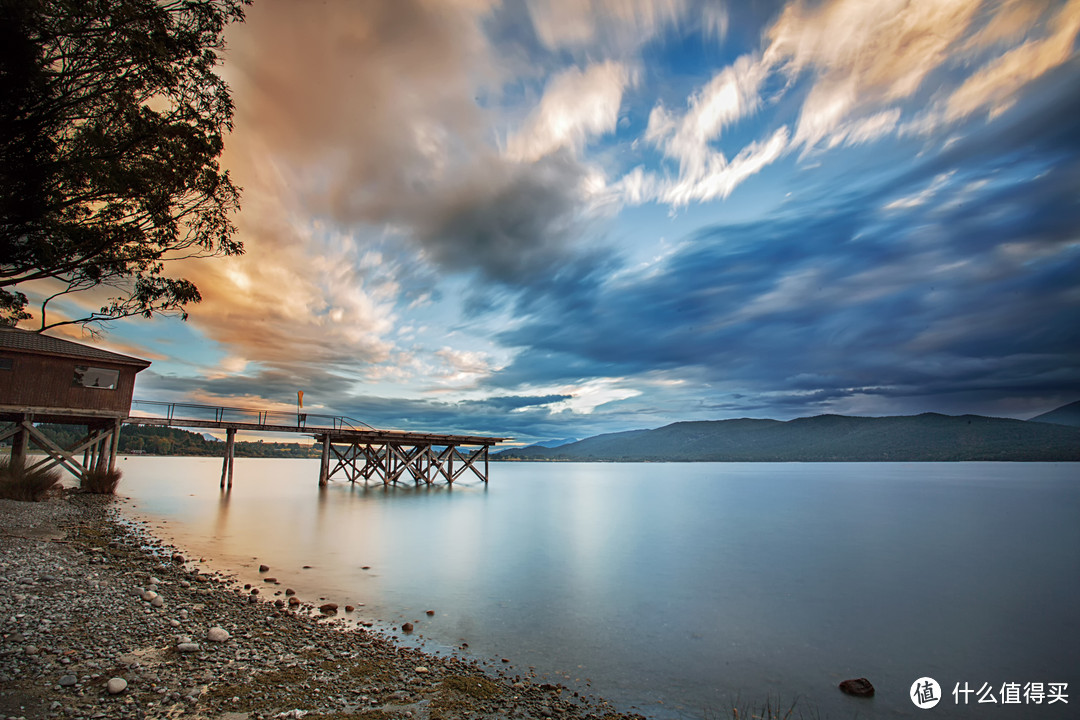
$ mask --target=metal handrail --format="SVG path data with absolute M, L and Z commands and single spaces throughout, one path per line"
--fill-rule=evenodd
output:
M 255 424 L 263 425 L 276 424 L 292 426 L 293 421 L 297 428 L 348 430 L 358 430 L 362 428 L 375 430 L 374 427 L 365 422 L 348 417 L 314 413 L 304 413 L 299 409 L 295 412 L 233 407 L 134 399 L 131 407 L 142 406 L 164 409 L 157 415 L 151 417 L 160 417 L 162 413 L 170 424 L 177 418 L 177 409 L 194 412 L 194 416 L 185 415 L 184 419 L 205 419 L 205 415 L 212 415 L 213 421 L 224 423 L 231 419 L 242 421 L 231 416 L 238 415 L 250 422 L 250 418 L 255 417 Z M 326 420 L 327 424 L 312 423 L 312 421 Z M 280 418 L 283 422 L 269 422 Z

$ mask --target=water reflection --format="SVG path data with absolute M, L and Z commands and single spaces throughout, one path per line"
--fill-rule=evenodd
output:
M 906 693 L 913 679 L 929 674 L 941 681 L 1070 681 L 1080 665 L 1080 623 L 1071 606 L 1080 588 L 1080 489 L 1074 481 L 1075 465 L 991 464 L 584 465 L 502 464 L 495 467 L 491 485 L 372 487 L 338 481 L 317 489 L 317 461 L 238 460 L 232 493 L 217 492 L 218 470 L 195 459 L 136 458 L 128 464 L 124 478 L 141 511 L 163 520 L 181 545 L 239 573 L 243 582 L 258 582 L 258 564 L 308 599 L 324 597 L 361 608 L 360 615 L 394 624 L 408 619 L 424 635 L 450 647 L 466 641 L 479 656 L 511 658 L 515 664 L 592 680 L 592 689 L 650 711 L 681 704 L 691 715 L 722 706 L 724 696 L 803 695 L 829 717 L 885 718 L 914 711 Z M 869 705 L 841 695 L 834 687 L 842 678 L 870 676 L 880 691 Z M 1044 707 L 1039 717 L 1066 716 Z

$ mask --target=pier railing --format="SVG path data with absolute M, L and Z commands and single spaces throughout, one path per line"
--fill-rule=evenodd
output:
M 301 429 L 361 430 L 374 428 L 365 422 L 348 417 L 304 412 L 301 408 L 296 411 L 268 410 L 157 401 L 141 400 L 132 400 L 132 410 L 151 418 L 163 418 L 171 423 L 175 420 L 203 420 L 226 424 L 230 422 L 259 425 L 292 426 Z

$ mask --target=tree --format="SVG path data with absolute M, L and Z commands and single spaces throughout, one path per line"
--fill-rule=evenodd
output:
M 0 323 L 15 324 L 30 317 L 25 284 L 38 280 L 47 290 L 39 308 L 41 330 L 63 324 L 89 324 L 125 317 L 172 313 L 188 318 L 184 306 L 202 299 L 191 281 L 166 275 L 165 263 L 179 258 L 243 253 L 231 216 L 239 207 L 239 190 L 219 165 L 225 133 L 231 130 L 233 107 L 226 82 L 215 72 L 227 24 L 243 20 L 244 0 L 0 0 Z M 59 296 L 103 287 L 117 294 L 102 307 L 81 318 L 49 321 L 48 303 Z

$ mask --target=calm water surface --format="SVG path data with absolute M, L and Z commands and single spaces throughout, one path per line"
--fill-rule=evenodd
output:
M 511 659 L 514 668 L 580 684 L 626 708 L 659 717 L 718 717 L 730 700 L 801 699 L 800 707 L 830 718 L 1055 718 L 1080 716 L 1080 466 L 1073 464 L 966 463 L 948 464 L 493 464 L 490 486 L 384 491 L 335 482 L 321 492 L 317 486 L 318 460 L 238 459 L 232 493 L 219 492 L 220 459 L 135 457 L 121 460 L 128 515 L 149 521 L 155 533 L 245 581 L 256 581 L 258 564 L 304 597 L 362 606 L 357 614 L 390 625 L 411 620 L 432 650 L 467 643 L 474 658 Z M 956 706 L 951 689 L 966 682 L 975 690 L 1008 682 L 1069 682 L 1069 705 L 980 705 Z M 939 681 L 946 698 L 933 710 L 919 710 L 907 698 L 912 682 L 925 675 Z M 868 676 L 878 690 L 873 700 L 849 698 L 835 688 L 843 678 Z

